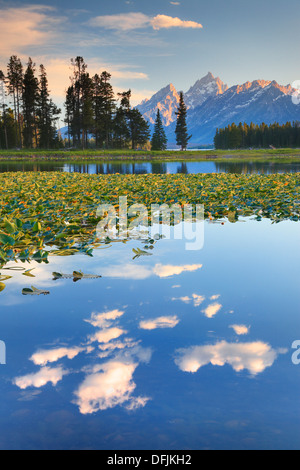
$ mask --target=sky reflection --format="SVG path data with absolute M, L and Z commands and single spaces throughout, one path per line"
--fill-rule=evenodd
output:
M 0 441 L 1 448 L 24 447 L 33 442 L 35 447 L 58 447 L 56 437 L 63 448 L 70 448 L 76 443 L 77 448 L 183 448 L 226 448 L 233 446 L 243 448 L 271 448 L 276 444 L 278 431 L 284 446 L 299 447 L 299 436 L 293 432 L 299 425 L 299 371 L 291 362 L 290 347 L 299 328 L 299 224 L 289 222 L 273 225 L 269 221 L 255 222 L 249 221 L 244 224 L 227 224 L 223 226 L 206 223 L 206 241 L 203 250 L 195 253 L 183 250 L 184 241 L 161 240 L 156 244 L 151 257 L 132 259 L 132 249 L 139 246 L 138 242 L 115 243 L 110 249 L 95 251 L 93 259 L 82 255 L 63 258 L 51 257 L 49 265 L 32 264 L 34 280 L 14 271 L 0 295 L 1 305 L 0 325 L 1 337 L 7 344 L 7 366 L 1 366 L 3 403 L 0 407 L 3 419 Z M 70 279 L 53 280 L 52 271 L 71 273 L 75 270 L 101 275 L 100 279 L 83 279 L 75 283 Z M 20 292 L 31 284 L 50 290 L 48 297 L 24 297 Z M 47 428 L 51 416 L 51 435 L 41 429 L 42 424 Z M 288 235 L 290 243 L 282 245 Z

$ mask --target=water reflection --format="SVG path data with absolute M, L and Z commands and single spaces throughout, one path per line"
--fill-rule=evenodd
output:
M 286 446 L 299 447 L 299 434 L 294 432 L 299 425 L 298 401 L 299 376 L 287 353 L 299 324 L 299 230 L 297 224 L 288 221 L 273 225 L 265 219 L 259 224 L 252 220 L 244 224 L 206 225 L 206 241 L 203 250 L 195 253 L 183 250 L 183 240 L 159 240 L 151 257 L 132 259 L 132 250 L 139 242 L 117 243 L 107 250 L 95 250 L 93 258 L 78 255 L 66 257 L 51 257 L 49 265 L 32 264 L 36 285 L 50 290 L 51 296 L 22 296 L 21 292 L 29 280 L 16 270 L 1 295 L 0 332 L 8 347 L 8 361 L 3 372 L 2 401 L 1 448 L 21 447 L 108 448 L 187 448 L 274 447 L 280 434 L 280 442 Z M 101 279 L 86 279 L 73 283 L 71 278 L 53 280 L 52 271 L 70 273 L 80 271 L 103 275 Z M 289 243 L 282 248 L 288 235 Z
M 50 162 L 40 162 L 36 163 L 24 162 L 14 162 L 0 163 L 0 172 L 14 172 L 18 171 L 25 172 L 48 172 L 55 171 L 71 173 L 103 174 L 119 174 L 123 175 L 130 174 L 186 174 L 209 173 L 257 174 L 292 173 L 300 172 L 300 163 L 288 163 L 249 161 L 231 162 L 198 161 L 172 162 L 137 162 L 133 163 L 123 162 L 109 162 L 97 163 L 93 162 L 83 163 L 67 163 L 56 161 Z
M 215 366 L 223 366 L 228 363 L 236 372 L 240 372 L 246 369 L 253 375 L 261 373 L 268 367 L 272 366 L 278 355 L 281 350 L 276 351 L 268 344 L 260 341 L 248 343 L 230 343 L 223 341 L 213 345 L 197 346 L 177 350 L 177 357 L 175 362 L 182 371 L 195 373 L 201 368 L 209 363 Z

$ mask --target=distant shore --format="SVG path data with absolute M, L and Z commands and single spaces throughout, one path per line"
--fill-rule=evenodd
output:
M 184 152 L 178 151 L 162 151 L 162 152 L 123 150 L 25 150 L 10 150 L 8 151 L 0 150 L 0 161 L 10 161 L 8 162 L 23 160 L 32 162 L 37 161 L 91 161 L 140 161 L 200 161 L 204 160 L 223 161 L 235 161 L 246 160 L 296 162 L 300 162 L 300 149 L 273 149 L 217 150 L 188 150 Z

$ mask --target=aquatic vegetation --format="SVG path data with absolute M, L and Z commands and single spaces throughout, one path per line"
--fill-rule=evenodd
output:
M 89 274 L 85 274 L 80 271 L 73 271 L 73 274 L 66 274 L 57 272 L 53 272 L 52 274 L 53 276 L 53 280 L 64 279 L 73 279 L 74 283 L 75 282 L 82 279 L 97 279 L 103 277 L 99 275 Z
M 97 207 L 102 203 L 111 204 L 118 210 L 120 196 L 127 196 L 128 206 L 137 203 L 145 204 L 150 211 L 151 204 L 178 204 L 182 207 L 186 204 L 203 204 L 205 210 L 204 217 L 213 221 L 225 219 L 235 223 L 240 216 L 254 216 L 259 220 L 266 217 L 276 222 L 288 219 L 298 222 L 300 215 L 300 174 L 248 175 L 225 174 L 171 175 L 102 175 L 55 173 L 2 173 L 0 177 L 1 190 L 0 197 L 1 220 L 0 225 L 0 266 L 11 260 L 46 262 L 51 254 L 66 256 L 78 253 L 84 253 L 91 256 L 93 247 L 98 246 L 96 227 L 99 220 L 96 216 Z
M 33 286 L 30 287 L 32 288 L 25 288 L 22 290 L 22 294 L 25 295 L 49 295 L 50 293 L 49 291 L 43 290 L 36 288 Z

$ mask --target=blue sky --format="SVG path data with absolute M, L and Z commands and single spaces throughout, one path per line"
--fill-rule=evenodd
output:
M 112 73 L 114 87 L 119 91 L 132 88 L 134 105 L 171 82 L 180 90 L 186 91 L 195 81 L 210 71 L 230 86 L 258 79 L 275 80 L 284 85 L 300 79 L 298 53 L 300 33 L 299 0 L 288 0 L 284 3 L 274 0 L 230 1 L 214 0 L 107 0 L 74 0 L 52 1 L 40 0 L 36 1 L 0 1 L 0 68 L 4 69 L 11 54 L 18 54 L 25 63 L 29 54 L 38 65 L 43 62 L 48 72 L 50 85 L 56 101 L 61 105 L 70 74 L 69 59 L 81 54 L 88 64 L 91 73 L 100 72 L 105 69 Z

